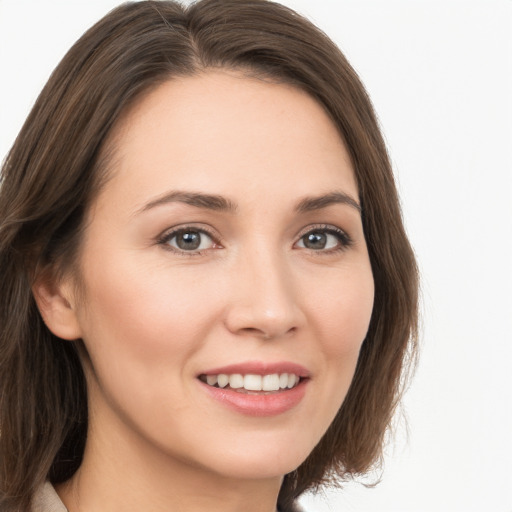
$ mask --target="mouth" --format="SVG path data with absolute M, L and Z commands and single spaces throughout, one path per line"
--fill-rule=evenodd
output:
M 234 373 L 232 374 L 220 373 L 218 374 L 200 374 L 199 380 L 211 387 L 224 389 L 246 394 L 270 394 L 290 390 L 298 386 L 304 378 L 294 373 L 274 373 L 261 375 L 255 374 L 246 374 Z
M 197 376 L 197 380 L 208 396 L 225 407 L 243 415 L 257 417 L 266 417 L 279 415 L 292 410 L 300 404 L 307 392 L 309 382 L 312 378 L 309 370 L 301 365 L 285 361 L 272 363 L 257 361 L 246 361 L 205 371 Z

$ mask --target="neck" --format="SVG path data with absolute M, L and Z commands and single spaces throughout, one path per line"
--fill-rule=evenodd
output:
M 213 487 L 202 482 L 194 489 L 189 485 L 180 488 L 176 483 L 170 481 L 165 489 L 158 489 L 154 482 L 148 487 L 139 487 L 129 486 L 125 483 L 116 482 L 109 480 L 106 486 L 99 476 L 92 479 L 86 470 L 79 470 L 71 479 L 57 487 L 57 491 L 64 504 L 69 512 L 133 512 L 143 510 L 154 512 L 166 511 L 197 512 L 206 510 L 213 512 L 238 512 L 242 510 L 249 512 L 276 512 L 277 493 L 265 490 L 261 485 L 246 486 L 233 484 Z

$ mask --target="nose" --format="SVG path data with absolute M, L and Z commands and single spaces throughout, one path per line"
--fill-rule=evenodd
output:
M 259 251 L 249 257 L 242 257 L 233 279 L 231 298 L 225 321 L 228 330 L 238 335 L 250 336 L 266 340 L 275 339 L 289 335 L 301 328 L 305 321 L 305 315 L 301 307 L 297 284 L 292 272 L 284 258 Z

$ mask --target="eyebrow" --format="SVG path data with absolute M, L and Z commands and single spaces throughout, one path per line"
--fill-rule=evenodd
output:
M 356 200 L 344 192 L 336 191 L 330 193 L 313 197 L 307 197 L 303 199 L 297 204 L 296 209 L 299 213 L 304 213 L 317 210 L 322 209 L 334 204 L 345 204 L 355 209 L 361 214 L 361 207 Z
M 191 192 L 173 191 L 163 195 L 148 203 L 136 213 L 141 213 L 161 205 L 177 202 L 182 203 L 203 209 L 207 209 L 216 211 L 235 212 L 237 208 L 236 204 L 223 196 L 208 194 Z
M 137 213 L 141 213 L 159 206 L 175 202 L 183 203 L 194 207 L 216 211 L 235 213 L 238 208 L 236 203 L 220 195 L 207 194 L 195 192 L 175 191 L 171 191 L 151 201 L 141 208 Z M 295 207 L 295 211 L 299 213 L 305 213 L 325 208 L 334 204 L 345 204 L 355 209 L 361 214 L 361 206 L 349 195 L 343 192 L 335 191 L 326 194 L 310 197 L 306 197 L 300 200 Z

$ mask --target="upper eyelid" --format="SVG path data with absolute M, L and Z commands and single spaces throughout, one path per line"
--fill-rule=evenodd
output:
M 191 231 L 195 231 L 203 233 L 211 237 L 215 241 L 221 243 L 221 238 L 217 231 L 203 225 L 183 224 L 169 228 L 163 231 L 157 238 L 160 240 L 167 239 L 167 240 L 178 234 L 182 232 Z
M 307 226 L 303 228 L 297 233 L 296 237 L 299 239 L 305 235 L 313 231 L 325 231 L 339 233 L 345 235 L 349 239 L 353 239 L 346 230 L 341 228 L 333 224 L 313 224 Z
M 197 224 L 192 223 L 174 226 L 163 231 L 157 238 L 158 242 L 167 242 L 175 236 L 180 233 L 188 230 L 193 231 L 197 231 L 205 234 L 211 238 L 217 244 L 223 245 L 223 238 L 218 232 L 218 231 L 209 226 L 199 223 Z M 347 244 L 353 243 L 353 239 L 347 231 L 333 224 L 319 223 L 315 223 L 304 227 L 296 233 L 294 244 L 307 234 L 316 231 L 324 231 L 342 235 L 346 238 Z
M 202 255 L 204 252 L 212 250 L 212 247 L 202 249 L 188 250 L 184 250 L 173 246 L 170 242 L 171 240 L 181 233 L 189 231 L 195 231 L 200 233 L 209 237 L 214 245 L 219 246 L 215 249 L 222 248 L 222 244 L 216 236 L 207 228 L 190 225 L 184 225 L 180 226 L 176 226 L 163 231 L 156 239 L 156 245 L 161 246 L 167 251 L 174 253 L 176 255 L 187 257 L 193 257 Z
M 326 232 L 329 234 L 334 235 L 339 237 L 339 246 L 337 249 L 315 250 L 315 254 L 327 254 L 348 249 L 354 245 L 354 241 L 347 231 L 333 224 L 322 224 L 318 225 L 311 225 L 305 228 L 300 232 L 294 245 L 300 242 L 308 233 L 317 232 Z

